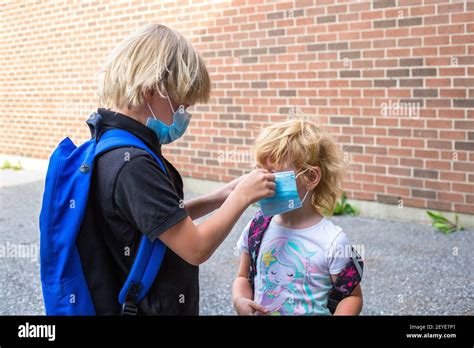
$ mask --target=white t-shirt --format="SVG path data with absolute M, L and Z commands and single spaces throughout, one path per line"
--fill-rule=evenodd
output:
M 273 218 L 264 234 L 257 260 L 257 274 L 255 278 L 255 286 L 254 301 L 262 305 L 273 315 L 330 315 L 327 305 L 328 293 L 332 286 L 331 274 L 339 274 L 349 260 L 350 243 L 344 232 L 330 220 L 323 218 L 319 223 L 308 228 L 300 229 L 291 229 L 278 225 Z M 237 248 L 242 252 L 248 253 L 248 240 L 249 222 L 237 243 Z

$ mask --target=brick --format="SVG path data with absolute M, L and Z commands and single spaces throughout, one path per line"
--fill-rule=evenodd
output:
M 467 142 L 456 141 L 455 144 L 455 149 L 458 150 L 474 151 L 474 143 L 473 141 Z
M 209 36 L 203 36 L 199 39 L 203 42 L 210 42 L 215 41 L 215 36 L 211 35 Z
M 455 45 L 458 44 L 470 44 L 474 43 L 474 34 L 470 35 L 452 35 L 451 38 L 451 43 Z
M 400 59 L 400 66 L 422 66 L 423 64 L 423 58 L 407 58 L 403 59 Z
M 241 112 L 242 110 L 243 109 L 239 106 L 228 106 L 227 109 L 228 112 L 232 112 L 236 113 L 237 112 Z
M 455 121 L 454 129 L 474 129 L 474 121 Z
M 436 76 L 436 69 L 430 68 L 426 68 L 424 69 L 413 69 L 412 74 L 414 76 Z
M 394 19 L 390 20 L 386 20 L 374 21 L 373 26 L 374 24 L 374 28 L 386 28 L 393 27 L 397 26 L 397 21 Z
M 398 21 L 398 25 L 399 27 L 412 26 L 421 25 L 422 23 L 422 18 L 420 17 L 416 17 L 418 18 L 413 18 L 399 19 Z
M 278 29 L 274 30 L 270 30 L 268 33 L 268 34 L 270 37 L 275 36 L 280 36 L 285 35 L 285 30 L 283 29 Z
M 328 49 L 331 50 L 347 50 L 348 48 L 348 43 L 346 42 L 341 42 L 339 43 L 329 43 L 328 45 Z
M 422 87 L 423 85 L 423 80 L 421 79 L 400 79 L 400 87 Z
M 428 97 L 438 97 L 438 90 L 436 89 L 415 89 L 413 92 L 414 97 L 423 97 L 421 98 Z
M 472 56 L 465 56 L 463 57 L 458 57 L 457 60 L 459 65 L 474 65 L 474 57 Z M 474 28 L 473 29 L 474 31 Z
M 330 123 L 333 124 L 350 124 L 350 118 L 348 117 L 331 117 L 330 119 Z
M 258 61 L 258 56 L 251 56 L 247 57 L 242 57 L 240 60 L 242 64 L 246 64 L 257 63 Z
M 436 192 L 424 190 L 413 189 L 412 192 L 413 197 L 425 198 L 432 199 L 436 199 Z
M 268 88 L 268 83 L 265 81 L 255 81 L 257 82 L 252 82 L 252 88 L 260 89 L 263 88 Z
M 455 87 L 474 87 L 474 78 L 465 78 L 463 79 L 455 78 L 453 82 Z
M 437 138 L 438 134 L 437 130 L 416 129 L 415 129 L 413 131 L 413 135 L 414 137 L 429 138 Z
M 433 210 L 442 211 L 451 211 L 452 209 L 453 204 L 452 203 L 437 201 L 433 201 L 429 200 L 428 199 L 426 208 Z
M 386 8 L 391 7 L 395 7 L 396 5 L 396 0 L 379 0 L 377 1 L 372 1 L 372 8 L 375 9 Z
M 446 23 L 449 23 L 449 15 L 436 15 L 434 16 L 428 16 L 424 17 L 424 24 L 427 25 L 438 25 Z
M 435 14 L 436 12 L 436 7 L 434 6 L 430 6 L 416 7 L 414 6 L 410 8 L 410 14 L 411 16 L 424 15 Z
M 340 59 L 360 59 L 361 56 L 361 52 L 359 51 L 348 51 L 346 52 L 340 52 L 339 57 L 340 55 Z
M 230 104 L 234 101 L 233 100 L 232 98 L 221 98 L 217 101 L 219 101 L 219 104 Z
M 460 12 L 464 12 L 464 3 L 462 2 L 458 2 L 460 3 L 445 4 L 441 4 L 437 6 L 437 13 L 442 14 L 447 13 Z
M 453 107 L 466 108 L 474 108 L 474 99 L 454 99 L 453 102 Z
M 474 185 L 472 185 L 472 183 L 463 184 L 457 183 L 453 183 L 452 187 L 453 191 L 461 192 L 466 193 L 474 193 Z
M 321 44 L 315 44 L 309 45 L 307 46 L 308 51 L 323 51 L 327 49 L 327 45 L 323 43 Z
M 361 74 L 360 75 L 360 71 L 356 70 L 348 70 L 346 71 L 340 71 L 340 77 L 343 78 L 359 78 Z
M 267 48 L 263 47 L 264 48 L 260 48 L 252 49 L 250 52 L 251 55 L 262 55 L 267 54 Z
M 286 53 L 287 51 L 287 47 L 283 46 L 279 46 L 281 47 L 270 47 L 269 49 L 269 53 L 274 54 Z M 252 54 L 254 54 L 253 51 Z
M 387 70 L 387 77 L 406 77 L 410 75 L 410 70 L 408 69 L 394 69 L 392 70 Z
M 281 19 L 285 17 L 285 12 L 279 11 L 281 12 L 277 12 L 269 13 L 267 15 L 267 19 L 270 20 Z
M 378 202 L 386 204 L 398 205 L 401 198 L 396 196 L 392 196 L 383 194 L 377 194 L 376 196 Z
M 336 20 L 336 16 L 334 15 L 331 15 L 327 16 L 317 17 L 316 20 L 317 24 L 329 23 L 337 21 Z
M 280 90 L 279 92 L 279 96 L 284 97 L 289 97 L 296 96 L 296 91 L 294 90 Z
M 397 85 L 397 81 L 395 80 L 374 80 L 374 87 L 396 87 Z
M 461 13 L 459 14 L 453 14 L 451 15 L 451 19 L 452 23 L 469 22 L 473 22 L 474 20 L 472 13 Z
M 331 6 L 327 8 L 327 13 L 342 13 L 347 12 L 347 5 L 338 5 L 336 6 Z
M 438 177 L 438 172 L 436 171 L 430 170 L 414 169 L 414 177 L 427 178 L 433 179 L 437 179 Z
M 352 146 L 345 146 L 344 148 L 344 152 L 357 153 L 363 153 L 363 148 L 362 146 L 358 146 L 354 145 Z
M 432 140 L 428 140 L 427 142 L 427 146 L 430 148 L 441 149 L 446 150 L 450 150 L 453 148 L 452 143 L 451 141 Z

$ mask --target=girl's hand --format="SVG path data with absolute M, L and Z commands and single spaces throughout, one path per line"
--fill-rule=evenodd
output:
M 235 188 L 234 192 L 237 191 L 240 196 L 248 200 L 249 205 L 256 202 L 261 199 L 273 196 L 275 192 L 275 175 L 268 171 L 264 169 L 256 169 L 243 176 L 240 181 Z
M 264 307 L 253 301 L 245 297 L 241 297 L 236 300 L 235 299 L 234 306 L 236 311 L 238 315 L 263 315 L 267 313 L 267 311 Z

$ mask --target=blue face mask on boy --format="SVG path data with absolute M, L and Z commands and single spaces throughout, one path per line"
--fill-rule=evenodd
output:
M 309 192 L 307 191 L 301 202 L 297 189 L 296 179 L 302 172 L 295 176 L 294 171 L 287 171 L 285 172 L 280 172 L 274 173 L 276 186 L 274 196 L 262 199 L 258 202 L 265 217 L 277 215 L 286 212 L 302 207 L 302 206 Z
M 167 97 L 171 108 L 173 112 L 173 121 L 171 125 L 167 125 L 160 120 L 156 118 L 155 114 L 149 104 L 147 103 L 148 108 L 153 116 L 153 118 L 149 117 L 147 120 L 146 126 L 154 131 L 158 138 L 160 144 L 167 144 L 172 142 L 176 140 L 182 136 L 186 130 L 189 124 L 191 118 L 191 114 L 186 111 L 182 104 L 175 113 L 170 100 L 168 96 Z

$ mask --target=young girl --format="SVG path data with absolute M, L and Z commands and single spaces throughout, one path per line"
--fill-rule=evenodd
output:
M 275 173 L 277 184 L 276 197 L 278 193 L 278 175 L 289 177 L 283 172 L 294 171 L 292 180 L 296 182 L 296 202 L 284 212 L 274 216 L 268 226 L 263 237 L 257 259 L 253 290 L 248 278 L 251 259 L 249 254 L 248 235 L 251 222 L 245 228 L 237 244 L 238 249 L 242 252 L 238 276 L 233 285 L 233 303 L 238 315 L 266 314 L 271 315 L 331 315 L 327 305 L 329 291 L 333 282 L 349 260 L 350 243 L 342 229 L 323 216 L 322 212 L 331 211 L 342 191 L 342 181 L 344 170 L 342 155 L 335 141 L 315 124 L 300 120 L 291 120 L 267 127 L 257 139 L 255 145 L 255 153 L 258 166 Z M 359 284 L 352 293 L 338 304 L 335 315 L 358 315 L 362 307 L 362 294 Z M 268 215 L 275 211 L 275 204 L 266 204 L 262 203 L 262 211 Z M 279 185 L 287 185 L 287 181 Z

